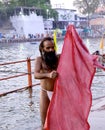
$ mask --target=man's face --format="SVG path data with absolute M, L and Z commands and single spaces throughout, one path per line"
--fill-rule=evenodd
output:
M 54 51 L 52 52 L 56 51 L 54 49 L 54 45 L 53 41 L 45 41 L 44 44 L 43 51 L 47 52 L 51 52 Z
M 52 69 L 56 69 L 57 65 L 57 56 L 55 52 L 54 45 L 53 41 L 45 41 L 44 44 L 42 56 L 44 61 L 49 68 Z

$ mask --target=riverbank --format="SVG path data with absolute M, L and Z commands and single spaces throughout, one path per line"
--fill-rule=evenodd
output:
M 18 43 L 29 42 L 33 44 L 39 42 L 37 41 L 41 41 L 43 38 L 44 37 L 41 37 L 37 38 L 2 38 L 0 39 L 0 43 Z M 99 39 L 100 38 L 101 40 L 101 37 L 80 37 L 83 39 Z M 60 41 L 64 41 L 64 37 L 66 36 L 60 36 L 56 38 L 58 39 L 56 40 Z
M 15 38 L 17 39 L 10 38 L 12 39 L 4 38 L 0 39 L 0 43 L 17 43 L 30 42 L 31 43 L 32 42 L 33 43 L 39 41 L 40 41 L 44 38 L 42 37 L 38 38 Z M 60 41 L 61 39 L 61 41 L 64 40 L 64 36 L 59 36 L 61 37 L 57 37 L 57 41 L 58 39 Z

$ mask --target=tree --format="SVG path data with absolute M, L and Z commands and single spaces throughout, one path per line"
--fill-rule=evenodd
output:
M 47 18 L 47 10 L 49 10 L 49 17 L 52 18 L 57 19 L 58 15 L 58 14 L 55 10 L 51 8 L 50 0 L 10 0 L 9 8 L 10 7 L 22 6 L 31 7 L 36 7 L 40 9 L 41 10 L 36 12 L 38 16 L 39 15 L 41 14 L 44 18 Z
M 73 5 L 78 8 L 78 11 L 83 14 L 90 14 L 94 13 L 98 6 L 99 6 L 100 2 L 100 0 L 74 0 Z
M 73 5 L 78 8 L 78 11 L 83 14 L 86 14 L 88 17 L 88 27 L 89 25 L 89 15 L 95 12 L 95 11 L 98 7 L 100 3 L 100 0 L 74 0 Z
M 105 5 L 105 0 L 100 0 L 101 3 L 104 7 Z
M 58 18 L 58 14 L 57 11 L 51 8 L 50 0 L 2 0 L 2 2 L 0 2 L 0 18 L 2 19 L 3 16 L 3 20 L 8 19 L 12 14 L 13 16 L 14 10 L 15 8 L 19 6 L 30 7 L 35 7 L 39 9 L 39 10 L 36 11 L 37 15 L 41 15 L 44 17 L 42 18 L 47 18 L 47 10 L 49 10 L 49 13 L 48 11 L 49 18 L 54 18 L 56 20 Z

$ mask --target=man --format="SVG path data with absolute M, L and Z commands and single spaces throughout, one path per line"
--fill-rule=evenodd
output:
M 105 65 L 105 54 L 102 55 L 102 61 L 104 67 Z
M 39 49 L 41 56 L 36 58 L 35 68 L 34 75 L 35 79 L 40 79 L 41 83 L 40 81 L 41 87 L 40 104 L 40 112 L 42 124 L 42 128 L 43 127 L 45 122 L 47 111 L 50 101 L 51 97 L 50 96 L 52 95 L 54 87 L 54 83 L 56 78 L 58 75 L 56 70 L 58 65 L 58 63 L 59 55 L 56 55 L 55 49 L 54 46 L 54 42 L 52 38 L 50 37 L 45 37 L 41 42 L 39 46 Z
M 98 62 L 100 62 L 104 67 L 103 56 L 103 54 L 102 56 L 98 50 L 94 52 L 93 55 L 97 55 L 98 56 L 98 60 L 97 58 Z M 100 68 L 97 68 L 97 70 L 100 70 Z

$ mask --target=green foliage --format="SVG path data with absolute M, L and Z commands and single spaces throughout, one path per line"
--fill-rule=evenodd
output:
M 50 19 L 51 18 L 57 19 L 58 15 L 56 11 L 52 9 L 51 10 L 50 0 L 9 0 L 9 2 L 4 0 L 2 1 L 4 2 L 0 2 L 0 18 L 3 17 L 3 19 L 9 18 L 12 14 L 13 16 L 13 11 L 15 7 L 19 6 L 30 7 L 35 7 L 40 9 L 41 10 L 36 12 L 38 13 L 36 14 L 41 15 L 45 18 L 47 18 L 48 15 Z M 48 13 L 47 11 L 48 9 Z

